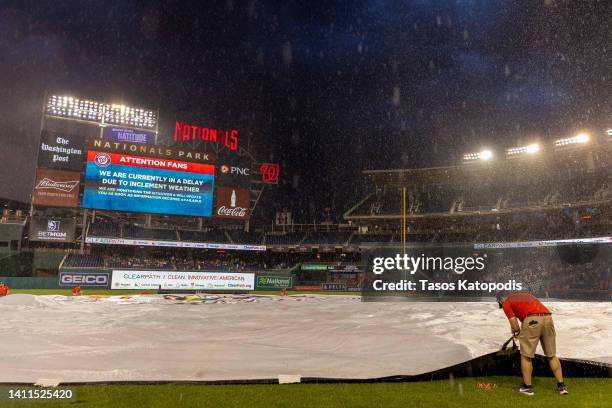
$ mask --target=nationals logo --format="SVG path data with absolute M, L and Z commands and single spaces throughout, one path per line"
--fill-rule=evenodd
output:
M 106 167 L 110 165 L 111 164 L 111 160 L 110 156 L 106 153 L 97 153 L 94 160 L 96 164 L 100 167 Z
M 267 184 L 277 184 L 279 179 L 280 167 L 278 163 L 276 164 L 265 163 L 260 165 L 260 170 L 262 181 Z
M 47 178 L 43 178 L 36 187 L 36 189 L 54 189 L 69 193 L 79 184 L 79 181 L 55 181 L 51 179 Z

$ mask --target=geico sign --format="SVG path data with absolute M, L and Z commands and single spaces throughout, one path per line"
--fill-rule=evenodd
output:
M 236 207 L 230 208 L 224 206 L 220 206 L 217 211 L 217 214 L 221 216 L 241 217 L 245 217 L 246 216 L 247 208 L 240 207 Z
M 100 286 L 104 286 L 108 285 L 108 274 L 73 274 L 63 273 L 60 277 L 60 285 L 85 285 Z

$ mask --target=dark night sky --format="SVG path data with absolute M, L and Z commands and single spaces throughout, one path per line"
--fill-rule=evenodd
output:
M 243 135 L 250 135 L 251 146 L 261 160 L 279 160 L 283 166 L 283 183 L 266 197 L 266 206 L 273 201 L 293 210 L 299 221 L 321 220 L 321 209 L 329 205 L 337 216 L 354 204 L 367 187 L 359 173 L 367 168 L 416 167 L 457 163 L 462 153 L 484 145 L 503 147 L 535 137 L 565 136 L 582 127 L 611 124 L 612 2 L 541 0 L 517 1 L 486 0 L 424 1 L 314 1 L 231 0 L 202 2 L 176 1 L 4 1 L 0 2 L 0 134 L 3 142 L 0 157 L 4 170 L 0 174 L 0 196 L 27 201 L 32 184 L 43 94 L 46 90 L 161 109 L 162 126 L 171 127 L 176 118 L 215 127 L 239 129 Z

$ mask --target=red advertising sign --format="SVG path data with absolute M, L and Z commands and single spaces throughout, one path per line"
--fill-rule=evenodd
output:
M 77 207 L 79 195 L 80 177 L 80 173 L 39 168 L 37 170 L 35 183 L 32 198 L 32 204 L 37 205 L 64 207 Z
M 235 151 L 238 149 L 238 131 L 234 129 L 228 130 L 224 130 L 212 128 L 202 127 L 196 125 L 192 125 L 176 121 L 175 124 L 174 141 L 175 143 L 201 141 L 219 144 L 224 146 L 230 150 Z
M 248 219 L 250 215 L 250 194 L 248 189 L 229 187 L 218 187 L 216 190 L 216 201 L 215 216 L 219 218 L 240 219 Z
M 267 184 L 277 184 L 279 178 L 280 168 L 279 164 L 264 163 L 260 165 L 260 170 L 262 181 Z
M 87 154 L 87 162 L 94 162 L 100 167 L 106 167 L 112 164 L 124 166 L 140 167 L 167 170 L 179 171 L 192 173 L 207 174 L 214 175 L 214 165 L 210 164 L 185 162 L 176 160 L 170 160 L 158 158 L 150 158 L 113 153 L 100 152 L 96 151 L 89 151 Z

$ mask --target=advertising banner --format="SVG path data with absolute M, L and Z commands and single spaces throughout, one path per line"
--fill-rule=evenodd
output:
M 152 132 L 141 130 L 137 130 L 126 128 L 109 126 L 104 128 L 103 135 L 103 139 L 116 142 L 123 142 L 143 144 L 150 145 L 154 144 L 155 140 L 155 134 Z
M 63 207 L 77 207 L 79 195 L 80 175 L 78 172 L 71 172 L 38 168 L 36 174 L 36 178 L 32 198 L 32 204 L 37 205 Z
M 124 270 L 113 270 L 111 288 L 114 289 L 158 289 L 161 285 L 161 289 L 174 290 L 255 290 L 255 278 L 253 273 L 207 272 L 152 271 Z
M 39 217 L 33 217 L 30 219 L 29 240 L 32 241 L 65 242 L 73 242 L 75 237 L 75 231 L 76 223 L 74 218 Z
M 89 151 L 87 155 L 86 180 L 83 198 L 83 207 L 99 209 L 200 216 L 212 216 L 214 173 L 214 166 L 210 164 L 144 157 L 95 151 Z
M 84 152 L 86 148 L 86 138 L 82 136 L 70 135 L 52 132 L 45 130 L 41 132 L 41 137 L 38 156 L 38 167 L 53 169 L 79 171 L 83 168 Z
M 266 251 L 267 247 L 263 245 L 233 244 L 217 243 L 191 242 L 185 241 L 166 241 L 156 240 L 134 239 L 113 238 L 105 237 L 94 237 L 88 236 L 85 243 L 112 245 L 150 246 L 161 247 L 188 248 L 213 249 L 228 250 L 261 251 Z
M 290 289 L 293 287 L 293 280 L 292 276 L 258 275 L 256 279 L 256 285 L 257 289 L 283 289 L 281 288 Z
M 217 218 L 240 219 L 247 220 L 250 215 L 250 193 L 248 189 L 229 187 L 218 187 L 216 191 L 216 204 L 215 215 Z
M 237 156 L 236 154 L 221 152 L 218 157 L 217 164 L 216 182 L 217 186 L 224 186 L 245 188 L 248 189 L 251 183 L 251 161 L 249 157 L 245 156 Z
M 94 287 L 109 287 L 109 272 L 82 272 L 60 271 L 59 276 L 59 286 L 68 286 L 75 287 L 73 286 Z
M 347 285 L 343 283 L 327 282 L 321 284 L 321 290 L 328 291 L 346 291 L 347 289 Z

